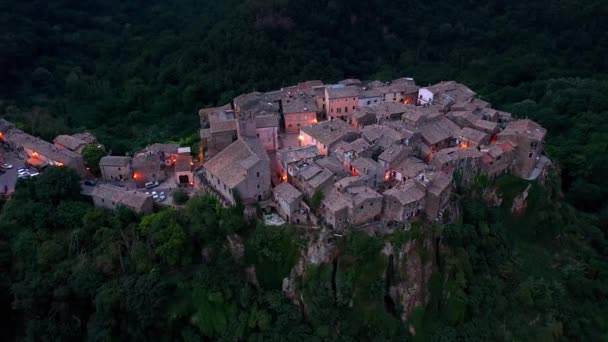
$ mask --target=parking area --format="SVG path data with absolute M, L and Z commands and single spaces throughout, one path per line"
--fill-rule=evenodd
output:
M 0 174 L 0 193 L 10 194 L 14 191 L 15 185 L 18 179 L 18 169 L 24 167 L 25 165 L 24 161 L 18 157 L 15 153 L 11 152 L 6 152 L 0 145 L 0 152 L 2 155 L 2 161 L 0 164 L 8 164 L 14 166 L 9 169 L 3 169 L 4 173 Z M 36 170 L 30 169 L 31 172 L 35 172 Z

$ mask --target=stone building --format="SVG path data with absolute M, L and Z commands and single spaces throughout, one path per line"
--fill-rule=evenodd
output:
M 107 184 L 101 184 L 96 186 L 95 187 L 91 195 L 94 205 L 97 207 L 105 208 L 113 210 L 121 206 L 126 207 L 137 213 L 144 214 L 149 214 L 153 212 L 153 198 L 141 192 L 130 190 L 126 190 L 125 188 Z
M 102 157 L 99 163 L 99 167 L 101 172 L 102 179 L 109 181 L 119 181 L 130 180 L 133 175 L 132 169 L 131 158 L 126 156 L 106 156 Z
M 222 196 L 225 201 L 235 206 L 237 195 L 246 203 L 253 203 L 270 198 L 271 192 L 270 161 L 266 152 L 259 142 L 255 139 L 239 139 L 212 158 L 203 164 L 204 175 L 209 186 Z
M 297 224 L 306 223 L 306 212 L 303 205 L 303 194 L 292 185 L 287 182 L 283 182 L 273 189 L 274 199 L 277 205 L 277 210 L 280 216 L 287 222 L 291 224 Z

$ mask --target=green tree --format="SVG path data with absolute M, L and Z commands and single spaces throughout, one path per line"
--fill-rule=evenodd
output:
M 87 144 L 84 148 L 82 152 L 82 156 L 85 164 L 93 174 L 98 175 L 100 171 L 99 166 L 100 159 L 107 155 L 106 150 L 101 147 L 97 145 L 91 144 Z

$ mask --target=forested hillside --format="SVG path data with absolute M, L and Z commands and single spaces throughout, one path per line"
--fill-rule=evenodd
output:
M 608 1 L 524 1 L 520 0 L 460 1 L 305 0 L 145 1 L 92 0 L 18 1 L 0 0 L 0 115 L 43 137 L 52 139 L 57 133 L 90 129 L 116 154 L 132 151 L 151 142 L 182 140 L 187 143 L 197 140 L 199 107 L 225 103 L 242 92 L 273 89 L 312 78 L 332 82 L 349 77 L 384 80 L 411 75 L 420 85 L 451 79 L 464 83 L 498 108 L 535 120 L 548 129 L 547 153 L 557 165 L 555 177 L 544 188 L 533 186 L 527 216 L 515 220 L 507 207 L 488 208 L 479 197 L 479 192 L 461 193 L 462 221 L 444 228 L 445 254 L 435 260 L 439 273 L 432 280 L 430 307 L 414 314 L 409 325 L 401 325 L 376 304 L 352 307 L 333 298 L 322 268 L 307 289 L 327 301 L 309 302 L 312 315 L 304 315 L 278 291 L 276 282 L 291 265 L 299 233 L 250 227 L 239 216 L 206 198 L 194 199 L 183 212 L 163 212 L 142 219 L 126 212 L 110 214 L 81 201 L 72 183 L 51 172 L 33 183 L 22 183 L 14 200 L 3 205 L 0 220 L 1 313 L 8 325 L 3 341 L 25 336 L 30 340 L 116 340 L 173 339 L 198 340 L 202 338 L 270 340 L 342 338 L 346 340 L 376 339 L 465 340 L 603 340 L 607 339 L 608 251 L 608 60 Z M 260 250 L 267 254 L 245 253 L 246 262 L 278 273 L 262 274 L 261 288 L 255 289 L 223 245 L 226 235 L 239 231 L 245 238 L 246 250 Z M 345 251 L 353 249 L 376 255 L 381 241 L 354 236 L 345 242 Z M 496 186 L 508 197 L 526 185 L 507 179 L 498 184 L 480 184 L 480 188 Z M 372 268 L 362 260 L 354 259 L 355 271 Z M 373 278 L 356 294 L 377 289 Z M 346 286 L 358 286 L 355 273 Z M 383 317 L 387 320 L 365 320 L 358 317 Z

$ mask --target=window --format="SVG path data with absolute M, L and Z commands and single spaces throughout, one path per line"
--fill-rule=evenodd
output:
M 297 127 L 300 127 L 302 125 L 299 123 L 298 122 Z
M 367 103 L 367 105 L 370 105 L 371 101 L 368 100 Z
M 259 178 L 260 177 L 260 173 L 258 172 L 256 172 L 256 176 Z
M 375 204 L 372 202 L 371 201 L 370 206 L 373 206 Z
M 224 186 L 224 190 L 226 190 L 226 185 L 224 183 L 223 188 Z
M 341 114 L 339 113 L 341 113 L 341 108 L 337 108 L 337 113 Z
M 260 184 L 257 184 L 257 189 L 260 189 Z
M 345 107 L 344 110 L 345 113 L 348 113 L 348 107 Z
M 121 169 L 122 168 L 118 167 L 118 171 L 121 171 Z
M 101 202 L 105 202 L 105 201 L 102 197 Z
M 355 110 L 356 106 L 353 106 L 352 109 Z
M 532 158 L 533 154 L 531 151 L 529 154 L 529 158 Z
M 217 182 L 219 186 L 220 183 L 220 180 L 218 178 Z
M 322 105 L 323 110 L 325 110 L 325 104 Z
M 289 123 L 288 127 L 292 127 L 294 125 L 290 124 Z

